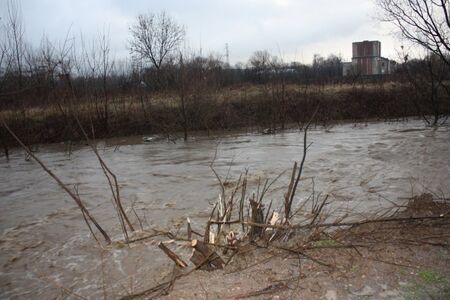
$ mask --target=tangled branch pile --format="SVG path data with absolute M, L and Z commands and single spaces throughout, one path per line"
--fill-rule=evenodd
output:
M 327 208 L 333 198 L 326 194 L 316 193 L 313 185 L 313 192 L 306 198 L 294 203 L 295 195 L 299 185 L 307 149 L 305 129 L 303 155 L 301 163 L 294 162 L 289 184 L 286 188 L 283 199 L 277 201 L 265 199 L 269 190 L 282 174 L 272 181 L 266 180 L 262 185 L 259 181 L 255 192 L 249 193 L 248 173 L 242 173 L 235 184 L 223 183 L 211 164 L 212 169 L 220 182 L 221 192 L 202 231 L 194 228 L 188 218 L 186 235 L 180 236 L 167 232 L 170 242 L 162 242 L 158 245 L 175 264 L 173 273 L 170 279 L 150 289 L 124 297 L 124 299 L 141 298 L 153 298 L 168 294 L 171 290 L 176 280 L 189 274 L 198 269 L 212 271 L 225 268 L 239 272 L 274 258 L 291 256 L 308 261 L 321 267 L 333 269 L 338 268 L 336 260 L 331 259 L 332 255 L 328 253 L 324 255 L 324 251 L 340 252 L 341 250 L 356 256 L 373 259 L 366 250 L 398 244 L 419 245 L 449 245 L 441 240 L 449 226 L 450 211 L 447 199 L 443 198 L 439 203 L 435 202 L 432 195 L 428 194 L 413 198 L 404 206 L 395 205 L 391 208 L 376 212 L 373 217 L 362 219 L 348 213 L 332 214 Z M 191 266 L 179 255 L 167 247 L 172 242 L 188 243 L 192 250 L 190 258 Z M 415 234 L 421 228 L 442 228 L 442 232 L 431 239 L 418 238 Z M 264 294 L 288 287 L 288 282 L 278 282 L 259 292 Z M 253 263 L 247 263 L 250 255 Z

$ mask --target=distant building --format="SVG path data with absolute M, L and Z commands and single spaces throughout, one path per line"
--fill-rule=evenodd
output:
M 343 63 L 343 76 L 354 75 L 361 75 L 365 76 L 391 74 L 393 71 L 395 66 L 395 62 L 381 56 L 381 41 L 364 41 L 360 42 L 352 42 L 352 61 Z

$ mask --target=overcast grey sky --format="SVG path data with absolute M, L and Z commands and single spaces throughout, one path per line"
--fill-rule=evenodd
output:
M 382 55 L 396 60 L 400 43 L 391 37 L 389 28 L 375 19 L 376 11 L 373 0 L 188 0 L 40 0 L 19 0 L 25 25 L 27 39 L 34 45 L 38 45 L 44 32 L 52 41 L 64 38 L 69 29 L 72 35 L 79 35 L 81 31 L 87 40 L 105 27 L 109 28 L 112 48 L 117 58 L 128 56 L 127 41 L 129 37 L 128 28 L 139 13 L 165 11 L 180 24 L 185 25 L 187 32 L 187 46 L 197 50 L 202 47 L 203 54 L 213 53 L 225 54 L 225 44 L 228 43 L 231 63 L 246 62 L 253 51 L 266 49 L 277 55 L 281 55 L 285 61 L 297 61 L 310 64 L 315 53 L 325 56 L 331 53 L 340 54 L 346 60 L 351 59 L 351 42 L 362 40 L 380 40 L 382 44 Z M 0 0 L 0 14 L 5 14 L 7 0 Z

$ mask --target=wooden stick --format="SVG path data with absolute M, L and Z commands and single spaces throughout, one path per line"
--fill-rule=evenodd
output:
M 214 213 L 217 208 L 218 204 L 218 202 L 216 202 L 215 205 L 212 210 L 210 215 L 209 220 L 205 229 L 204 237 L 204 241 L 205 243 L 209 243 L 209 238 L 210 226 Z
M 260 202 L 250 199 L 251 213 L 251 217 L 252 223 L 263 224 L 264 222 L 264 217 L 263 210 L 261 206 Z M 251 226 L 250 233 L 250 238 L 253 240 L 260 237 L 263 233 L 263 229 L 261 227 L 255 226 Z
M 209 263 L 204 263 L 202 264 L 203 261 L 205 261 L 206 257 L 199 251 L 195 249 L 194 250 L 190 259 L 191 262 L 194 263 L 195 266 L 202 266 L 198 268 L 200 269 L 209 271 L 213 269 Z
M 208 221 L 206 227 L 205 226 L 204 241 L 205 243 L 209 243 L 211 241 L 209 240 L 210 234 L 210 227 L 211 223 L 212 222 Z
M 279 225 L 261 224 L 249 222 L 243 222 L 247 225 L 262 227 L 274 228 L 285 229 L 299 229 L 319 227 L 331 227 L 354 226 L 360 226 L 366 224 L 374 223 L 395 222 L 399 222 L 416 221 L 427 220 L 448 219 L 450 216 L 426 216 L 422 217 L 413 217 L 387 218 L 379 219 L 367 220 L 352 222 L 346 222 L 324 223 L 313 224 L 303 225 L 299 225 L 301 224 L 288 226 Z
M 187 264 L 176 254 L 168 248 L 161 242 L 158 245 L 159 248 L 171 259 L 180 267 L 183 268 L 187 267 Z
M 3 119 L 2 117 L 0 120 L 5 128 L 17 142 L 26 152 L 29 156 L 35 160 L 47 174 L 53 178 L 57 183 L 76 203 L 80 209 L 83 215 L 84 216 L 91 221 L 100 232 L 103 236 L 107 244 L 111 244 L 111 240 L 109 236 L 106 232 L 99 224 L 96 220 L 90 213 L 81 200 L 75 193 L 68 188 L 66 184 L 61 181 L 59 177 L 58 177 L 37 157 L 33 153 L 9 127 Z
M 224 262 L 220 256 L 214 251 L 209 248 L 208 245 L 198 240 L 192 240 L 191 245 L 195 250 L 199 252 L 205 257 L 211 257 L 210 262 L 214 267 L 218 269 L 222 269 L 224 264 Z
M 302 174 L 304 164 L 306 157 L 307 150 L 309 146 L 306 145 L 307 139 L 307 132 L 311 123 L 319 109 L 319 104 L 316 108 L 316 109 L 307 124 L 304 130 L 303 152 L 303 154 L 299 169 L 297 175 L 297 176 L 290 194 L 289 205 L 291 207 L 297 188 L 299 182 Z M 286 222 L 289 218 L 289 216 L 285 216 L 286 220 Z
M 188 239 L 192 239 L 192 232 L 191 223 L 189 218 L 187 218 L 187 235 Z
M 194 234 L 200 237 L 204 237 L 204 235 L 194 230 L 191 230 L 192 234 Z M 189 239 L 192 240 L 192 238 Z
M 247 182 L 247 172 L 246 172 L 242 186 L 242 190 L 240 202 L 239 207 L 239 221 L 242 222 L 244 221 L 244 203 L 246 194 Z M 242 232 L 245 232 L 245 228 L 243 223 L 242 226 Z
M 287 193 L 285 195 L 285 215 L 286 219 L 289 219 L 290 215 L 292 201 L 291 203 L 290 198 L 292 191 L 295 179 L 295 177 L 297 169 L 297 162 L 295 162 L 294 165 L 292 172 L 291 179 L 289 184 Z
M 237 220 L 227 222 L 223 221 L 211 221 L 210 224 L 232 224 L 241 223 L 245 225 L 260 227 L 265 228 L 272 228 L 288 230 L 291 229 L 304 229 L 316 227 L 331 227 L 354 226 L 360 226 L 366 224 L 374 223 L 393 222 L 403 222 L 412 221 L 448 219 L 450 218 L 450 216 L 425 216 L 421 217 L 404 217 L 392 218 L 372 219 L 360 221 L 350 222 L 336 222 L 328 223 L 308 224 L 304 225 L 300 224 L 290 225 L 264 224 L 251 222 L 247 221 L 241 222 Z

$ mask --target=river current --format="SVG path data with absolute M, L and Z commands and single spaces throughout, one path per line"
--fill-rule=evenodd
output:
M 101 250 L 91 236 L 74 201 L 33 161 L 26 160 L 23 151 L 13 148 L 9 161 L 0 156 L 0 298 L 17 298 L 21 299 L 52 298 L 69 292 L 88 298 L 126 294 L 151 286 L 165 273 L 170 272 L 170 262 L 153 243 L 140 243 L 130 247 L 115 246 Z M 141 137 L 119 138 L 100 142 L 98 147 L 102 157 L 118 178 L 123 201 L 128 210 L 132 205 L 145 228 L 175 229 L 189 217 L 199 229 L 219 194 L 220 188 L 210 166 L 217 150 L 214 166 L 220 176 L 231 181 L 247 170 L 254 190 L 257 182 L 283 174 L 267 196 L 268 200 L 280 199 L 289 179 L 293 162 L 301 160 L 304 132 L 289 130 L 271 135 L 248 133 L 234 133 L 217 138 L 198 136 L 187 142 L 179 141 L 175 143 L 162 140 L 144 143 Z M 368 213 L 393 203 L 401 204 L 407 197 L 424 192 L 434 193 L 438 197 L 448 197 L 450 190 L 450 127 L 427 128 L 420 120 L 401 123 L 344 124 L 328 128 L 312 128 L 308 133 L 309 147 L 298 199 L 308 196 L 312 190 L 312 177 L 315 183 L 315 192 L 330 193 L 333 207 L 345 207 L 355 212 Z M 63 144 L 41 145 L 37 156 L 70 187 L 76 187 L 83 201 L 114 240 L 122 239 L 119 223 L 112 206 L 110 190 L 96 157 L 88 146 L 74 147 L 70 156 Z M 129 210 L 136 227 L 139 227 L 133 212 Z

